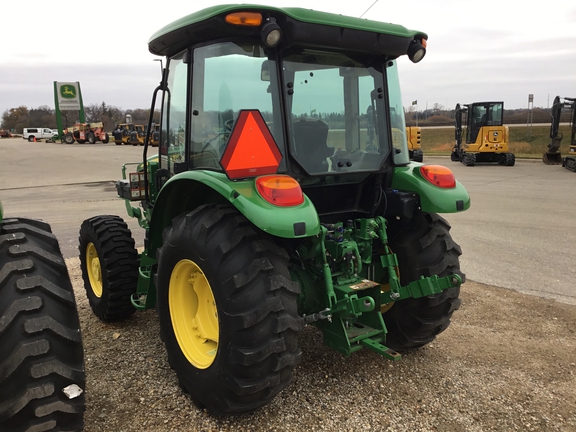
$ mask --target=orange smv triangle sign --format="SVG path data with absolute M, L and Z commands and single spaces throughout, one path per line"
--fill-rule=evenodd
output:
M 247 178 L 276 173 L 282 157 L 277 145 L 264 120 L 259 110 L 241 110 L 232 132 L 227 146 L 220 163 L 230 179 Z

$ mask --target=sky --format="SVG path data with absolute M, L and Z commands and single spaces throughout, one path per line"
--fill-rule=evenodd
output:
M 546 2 L 528 2 L 524 0 L 404 0 L 314 0 L 253 0 L 245 3 L 287 7 L 301 7 L 397 24 L 428 33 L 427 55 L 419 64 L 413 64 L 405 57 L 398 61 L 404 105 L 408 107 L 417 100 L 416 110 L 438 107 L 452 109 L 456 104 L 493 100 L 504 101 L 505 109 L 529 108 L 528 95 L 534 94 L 533 107 L 549 108 L 555 96 L 576 97 L 576 2 L 572 0 L 554 0 Z M 62 0 L 43 2 L 22 0 L 2 3 L 0 82 L 0 114 L 17 106 L 54 108 L 53 82 L 80 82 L 84 105 L 107 103 L 122 109 L 149 108 L 153 90 L 160 81 L 160 64 L 148 50 L 148 41 L 151 35 L 170 22 L 209 6 L 232 2 L 165 0 L 155 3 L 127 0 L 89 2 Z

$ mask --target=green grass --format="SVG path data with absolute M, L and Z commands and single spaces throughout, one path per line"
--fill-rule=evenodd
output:
M 509 127 L 510 137 L 510 151 L 518 157 L 531 158 L 540 158 L 546 150 L 547 146 L 550 141 L 549 135 L 550 125 L 539 125 L 530 127 L 524 126 Z M 454 128 L 442 128 L 436 129 L 424 128 L 422 131 L 422 138 L 421 143 L 424 154 L 435 155 L 449 155 L 455 143 Z M 561 153 L 564 155 L 568 153 L 570 137 L 570 126 L 561 126 L 560 131 L 564 136 L 561 146 Z

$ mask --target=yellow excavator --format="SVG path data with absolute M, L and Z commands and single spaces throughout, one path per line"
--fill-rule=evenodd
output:
M 576 98 L 572 98 L 556 96 L 551 109 L 551 115 L 550 142 L 547 147 L 547 151 L 543 154 L 542 159 L 545 164 L 552 165 L 562 164 L 565 168 L 576 172 Z M 560 119 L 563 109 L 568 109 L 572 112 L 570 116 L 571 136 L 568 153 L 569 154 L 564 158 L 561 157 L 560 145 L 563 138 L 563 134 L 559 132 Z
M 455 136 L 456 142 L 451 154 L 451 161 L 459 161 L 467 166 L 473 166 L 479 162 L 496 162 L 501 165 L 510 166 L 515 165 L 515 155 L 509 151 L 509 127 L 503 125 L 503 102 L 476 102 L 471 104 L 455 105 Z M 463 128 L 463 116 L 465 120 L 465 128 Z M 465 135 L 465 143 L 462 142 Z

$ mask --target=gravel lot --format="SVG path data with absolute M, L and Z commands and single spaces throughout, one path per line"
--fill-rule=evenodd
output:
M 556 302 L 469 281 L 462 288 L 462 308 L 453 315 L 452 325 L 431 344 L 404 356 L 400 362 L 392 363 L 366 349 L 346 358 L 323 345 L 320 333 L 312 327 L 303 330 L 300 339 L 304 359 L 296 370 L 294 382 L 269 405 L 254 413 L 230 418 L 215 418 L 198 409 L 180 389 L 175 375 L 168 365 L 164 346 L 159 336 L 158 318 L 155 311 L 138 312 L 125 322 L 110 324 L 102 323 L 91 312 L 82 285 L 78 259 L 67 260 L 77 297 L 86 355 L 87 388 L 85 432 L 106 431 L 342 431 L 576 431 L 576 306 Z

